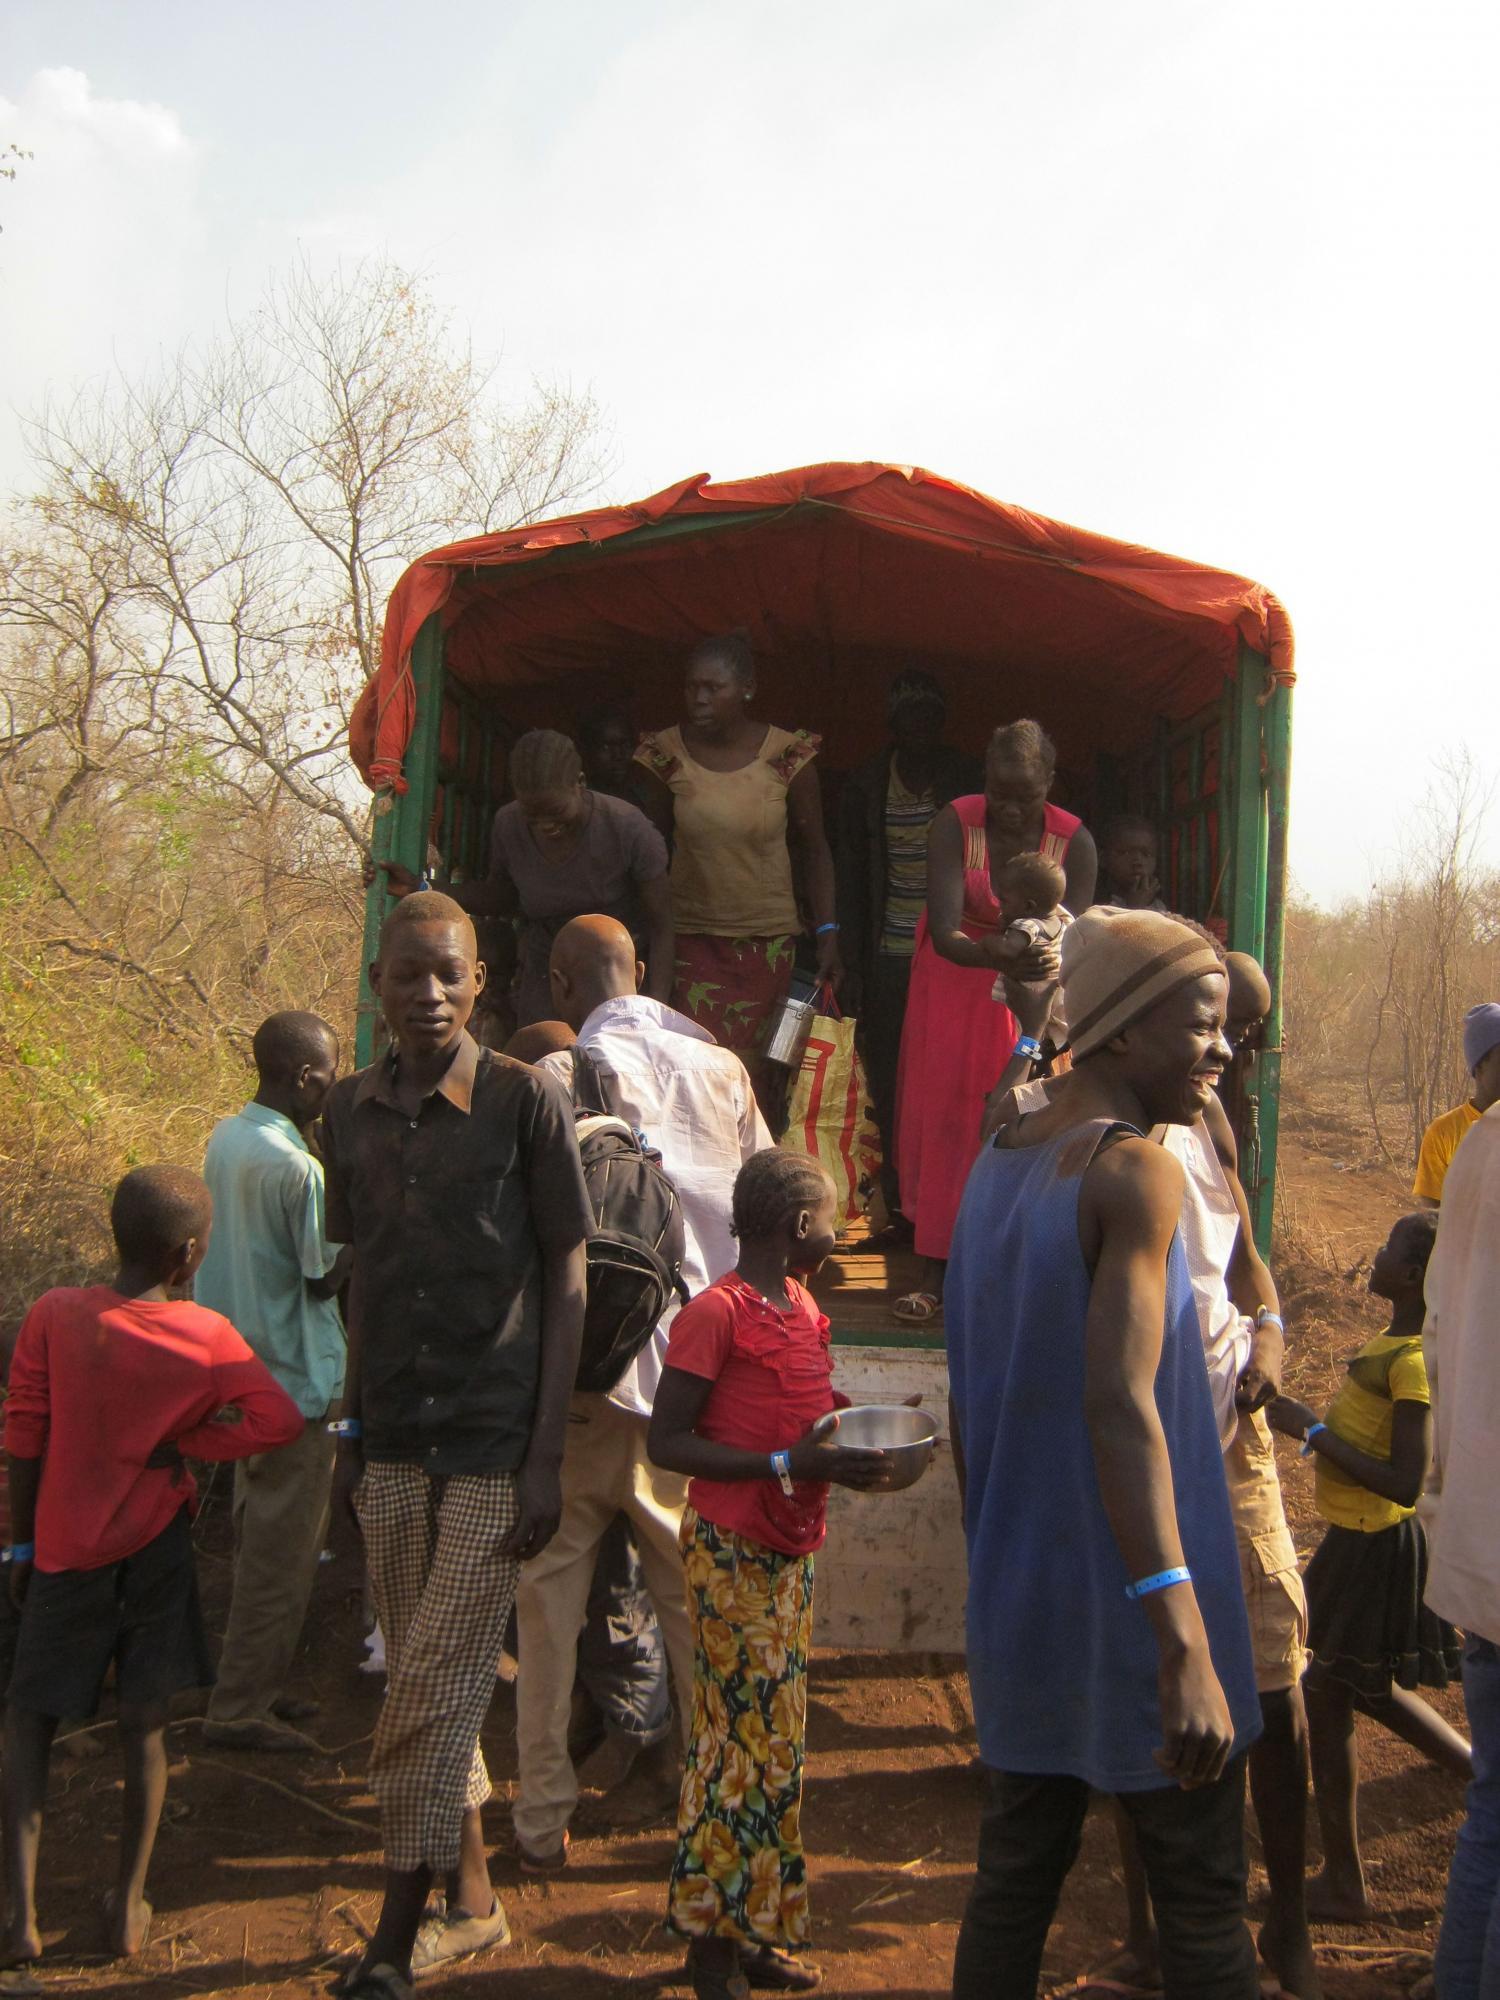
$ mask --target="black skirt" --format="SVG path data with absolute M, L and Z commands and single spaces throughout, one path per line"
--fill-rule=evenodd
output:
M 1428 1560 L 1425 1533 L 1415 1517 L 1411 1517 L 1371 1534 L 1330 1524 L 1304 1575 L 1309 1614 L 1309 1662 L 1304 1683 L 1311 1691 L 1326 1683 L 1340 1683 L 1371 1702 L 1388 1697 L 1393 1688 L 1443 1687 L 1460 1677 L 1461 1648 L 1454 1628 L 1431 1611 L 1424 1602 Z

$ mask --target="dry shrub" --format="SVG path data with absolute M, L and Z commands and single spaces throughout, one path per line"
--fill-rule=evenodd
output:
M 0 833 L 7 866 L 0 880 L 0 1205 L 7 1222 L 0 1244 L 0 1330 L 11 1331 L 32 1297 L 52 1284 L 92 1281 L 111 1267 L 105 1208 L 113 1183 L 131 1166 L 163 1160 L 198 1168 L 212 1123 L 241 1104 L 254 1088 L 248 1040 L 259 1020 L 282 1006 L 307 1006 L 326 1015 L 350 1049 L 357 976 L 360 889 L 353 867 L 310 872 L 284 851 L 286 825 L 227 819 L 212 792 L 172 810 L 166 834 L 135 815 L 113 814 L 107 827 L 81 826 L 76 851 L 90 855 L 87 924 L 71 911 L 61 877 Z

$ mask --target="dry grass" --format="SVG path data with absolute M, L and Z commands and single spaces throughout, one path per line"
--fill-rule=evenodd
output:
M 311 1006 L 343 1032 L 352 1026 L 358 947 L 358 880 L 351 866 L 347 882 L 304 881 L 295 892 L 257 893 L 233 860 L 204 838 L 201 871 L 163 922 L 135 906 L 109 902 L 107 930 L 64 929 L 55 895 L 12 878 L 12 895 L 0 905 L 0 1337 L 9 1341 L 31 1301 L 50 1286 L 96 1282 L 113 1267 L 106 1215 L 110 1193 L 120 1175 L 135 1165 L 165 1161 L 198 1169 L 212 1125 L 241 1104 L 254 1088 L 248 1037 L 264 1015 L 284 1006 Z M 194 971 L 192 988 L 173 977 L 179 954 Z M 98 947 L 89 957 L 76 950 L 80 938 Z

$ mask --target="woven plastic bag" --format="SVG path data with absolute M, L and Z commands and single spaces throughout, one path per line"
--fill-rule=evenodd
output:
M 855 1021 L 838 1013 L 832 993 L 823 989 L 799 1070 L 790 1085 L 788 1125 L 781 1146 L 816 1157 L 832 1177 L 837 1192 L 838 1228 L 842 1229 L 862 1211 L 881 1162 L 880 1142 L 871 1109 L 864 1065 L 856 1047 Z

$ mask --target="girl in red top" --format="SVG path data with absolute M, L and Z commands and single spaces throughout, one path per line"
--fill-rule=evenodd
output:
M 880 1485 L 885 1472 L 883 1452 L 838 1447 L 828 1321 L 792 1272 L 810 1276 L 834 1249 L 835 1188 L 823 1169 L 807 1156 L 772 1149 L 755 1154 L 736 1177 L 732 1207 L 740 1254 L 736 1270 L 696 1297 L 675 1319 L 647 1442 L 652 1462 L 692 1478 L 681 1534 L 695 1644 L 694 1706 L 671 1880 L 668 1926 L 689 1940 L 688 1963 L 697 2000 L 744 2000 L 748 1971 L 785 1990 L 810 1989 L 819 1976 L 788 1954 L 808 1938 L 808 1912 L 800 1817 L 814 1551 L 823 1543 L 828 1482 L 864 1489 Z

